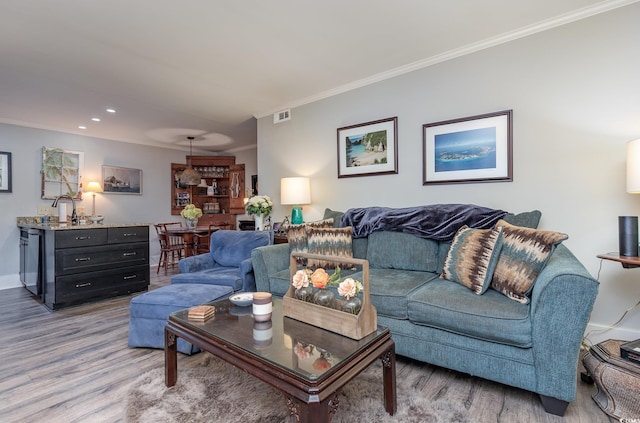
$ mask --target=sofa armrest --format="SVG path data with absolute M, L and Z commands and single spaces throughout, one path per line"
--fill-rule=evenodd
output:
M 198 255 L 187 257 L 180 260 L 178 264 L 181 272 L 184 273 L 191 273 L 200 271 L 212 268 L 216 266 L 216 262 L 215 261 L 210 253 L 206 253 Z
M 587 271 L 566 246 L 560 245 L 556 249 L 535 282 L 531 297 L 531 311 L 533 342 L 533 351 L 537 377 L 538 393 L 569 402 L 575 400 L 576 384 L 576 372 L 582 339 L 597 295 L 599 283 Z
M 289 244 L 283 243 L 255 248 L 252 252 L 251 257 L 255 278 L 256 288 L 258 291 L 271 292 L 269 276 L 285 269 L 289 269 L 289 259 L 290 255 L 289 248 Z
M 244 260 L 240 263 L 239 270 L 240 277 L 242 278 L 243 284 L 240 292 L 255 292 L 256 288 L 255 277 L 253 269 L 252 261 L 250 258 Z

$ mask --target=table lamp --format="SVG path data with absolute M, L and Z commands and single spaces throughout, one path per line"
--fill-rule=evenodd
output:
M 621 256 L 638 257 L 638 216 L 619 216 L 619 252 Z M 626 189 L 628 193 L 635 194 L 640 194 L 640 139 L 628 142 L 627 147 L 626 178 Z
M 88 183 L 86 188 L 85 189 L 86 192 L 91 192 L 93 196 L 92 212 L 91 216 L 96 216 L 95 211 L 95 202 L 96 192 L 103 192 L 103 190 L 99 182 L 93 181 Z
M 291 224 L 300 224 L 304 223 L 301 204 L 310 204 L 310 183 L 308 178 L 304 177 L 288 177 L 281 179 L 281 204 L 286 205 L 293 205 L 291 216 Z

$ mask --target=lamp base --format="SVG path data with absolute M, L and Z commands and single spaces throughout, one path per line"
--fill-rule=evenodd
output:
M 294 224 L 300 224 L 304 223 L 303 219 L 302 208 L 301 206 L 295 206 L 292 208 L 291 219 L 291 223 Z

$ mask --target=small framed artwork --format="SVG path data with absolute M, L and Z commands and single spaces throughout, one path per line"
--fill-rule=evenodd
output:
M 398 146 L 397 137 L 397 117 L 384 119 L 340 128 L 337 129 L 338 146 L 338 178 L 390 174 L 398 174 L 398 167 L 397 150 Z
M 12 193 L 12 179 L 11 156 L 11 152 L 0 152 L 0 193 Z
M 119 167 L 103 165 L 102 170 L 103 189 L 104 193 L 121 194 L 131 194 L 142 195 L 142 169 Z
M 82 199 L 82 173 L 84 161 L 84 152 L 67 150 L 59 148 L 44 146 L 42 152 L 41 189 L 41 199 L 54 199 L 62 195 L 68 195 L 75 199 Z
M 423 185 L 432 184 L 440 184 L 512 181 L 512 110 L 498 112 L 439 122 L 423 125 Z

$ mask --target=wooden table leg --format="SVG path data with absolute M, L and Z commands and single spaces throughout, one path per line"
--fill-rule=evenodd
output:
M 395 354 L 395 342 L 390 347 L 381 357 L 383 368 L 384 397 L 385 403 L 385 409 L 390 415 L 394 415 L 397 410 L 396 385 L 396 374 L 395 363 L 396 359 Z
M 321 403 L 306 403 L 287 397 L 287 406 L 291 414 L 295 419 L 296 422 L 305 423 L 326 423 L 331 422 L 333 417 L 337 410 L 339 405 L 339 396 L 341 391 L 339 390 Z
M 169 331 L 169 330 L 166 326 L 165 329 L 165 384 L 167 387 L 171 387 L 175 385 L 177 380 L 177 338 L 175 334 Z

